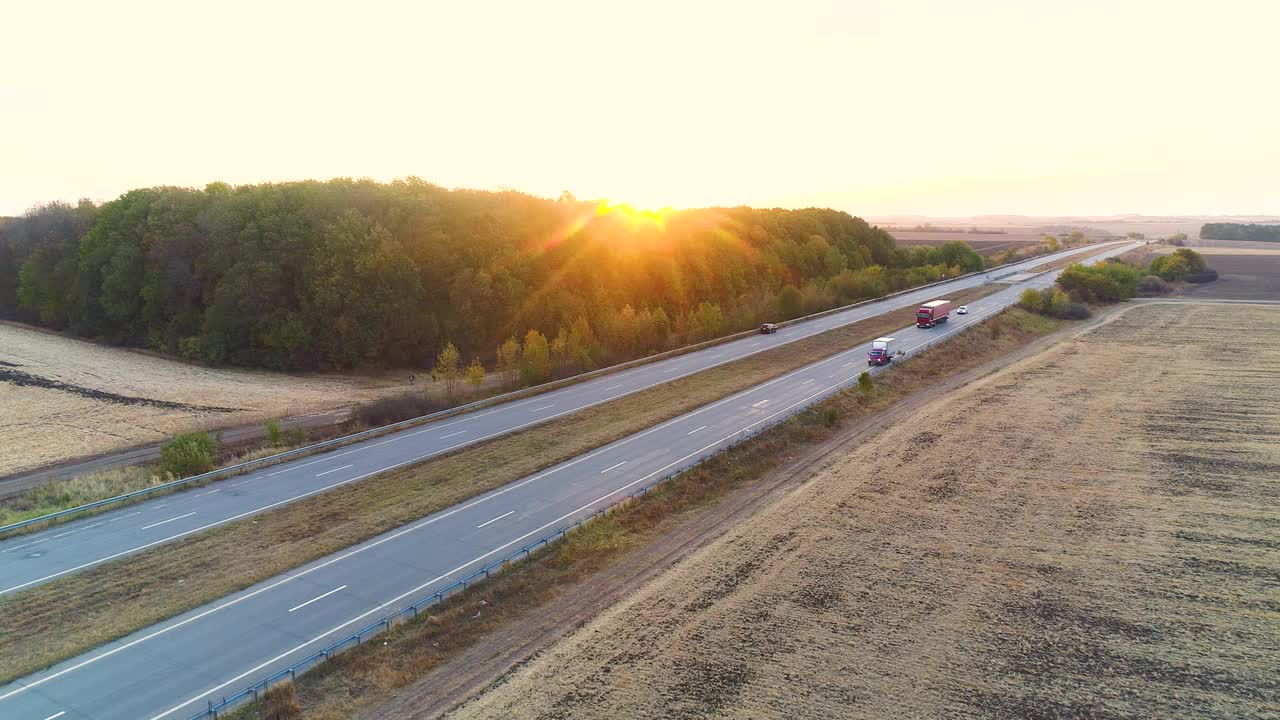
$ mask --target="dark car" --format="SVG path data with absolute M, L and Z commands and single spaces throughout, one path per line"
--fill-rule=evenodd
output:
M 765 323 L 760 326 L 760 334 L 771 334 L 777 332 L 780 326 L 774 323 Z

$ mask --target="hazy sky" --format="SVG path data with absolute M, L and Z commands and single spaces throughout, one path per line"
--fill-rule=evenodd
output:
M 892 0 L 829 2 L 456 2 L 97 2 L 6 2 L 0 68 L 0 214 L 14 214 L 44 199 L 110 199 L 133 187 L 353 176 L 387 180 L 412 174 L 450 187 L 513 188 L 553 197 L 566 188 L 582 198 L 609 198 L 646 207 L 724 205 L 832 206 L 858 214 L 1280 213 L 1280 55 L 1276 55 L 1277 2 L 1080 0 Z

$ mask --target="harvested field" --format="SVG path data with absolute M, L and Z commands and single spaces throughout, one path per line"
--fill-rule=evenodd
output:
M 776 717 L 1029 718 L 1214 717 L 1259 718 L 1280 716 L 1280 605 L 1276 601 L 1280 556 L 1275 508 L 1280 496 L 1280 313 L 1264 306 L 1154 302 L 1132 307 L 1108 323 L 909 415 L 870 443 L 849 452 L 806 484 L 579 630 L 455 713 L 458 718 Z M 1245 324 L 1255 331 L 1234 336 L 1230 372 L 1211 362 L 1224 329 Z
M 184 430 L 241 425 L 276 417 L 299 415 L 347 406 L 404 388 L 397 384 L 365 378 L 313 375 L 307 376 L 202 367 L 140 352 L 104 346 L 10 323 L 0 323 L 0 408 L 0 436 L 4 441 L 4 452 L 0 454 L 0 475 L 157 441 Z
M 1003 250 L 1038 245 L 1043 242 L 1043 234 L 1008 233 L 1004 234 L 987 234 L 956 232 L 934 232 L 890 231 L 899 245 L 907 246 L 916 245 L 941 245 L 949 242 L 960 241 L 967 243 L 982 255 L 992 255 Z

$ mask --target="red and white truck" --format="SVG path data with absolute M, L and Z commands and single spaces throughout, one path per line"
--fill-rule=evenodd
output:
M 868 354 L 867 361 L 868 366 L 882 366 L 891 363 L 894 357 L 894 354 L 891 348 L 891 344 L 895 339 L 891 337 L 883 337 L 875 339 L 872 343 L 872 347 Z
M 951 300 L 940 299 L 928 302 L 920 306 L 916 312 L 916 324 L 918 328 L 931 328 L 938 324 L 946 322 L 951 308 Z

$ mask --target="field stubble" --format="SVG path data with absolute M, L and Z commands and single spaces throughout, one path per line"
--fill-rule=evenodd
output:
M 268 418 L 298 415 L 346 406 L 404 389 L 384 379 L 331 375 L 291 375 L 261 371 L 201 367 L 142 352 L 104 346 L 10 323 L 0 323 L 0 422 L 4 453 L 0 453 L 0 475 L 166 439 L 176 432 L 256 423 Z
M 1280 645 L 1280 557 L 1275 510 L 1280 490 L 1280 312 L 1260 306 L 1148 304 L 910 416 L 870 443 L 849 452 L 800 490 L 755 517 L 518 670 L 489 692 L 456 712 L 458 718 L 773 717 L 1029 718 L 1216 717 L 1260 718 L 1280 715 L 1280 681 L 1274 672 Z M 1241 324 L 1254 330 L 1235 339 L 1229 371 L 1217 362 L 1223 328 Z

